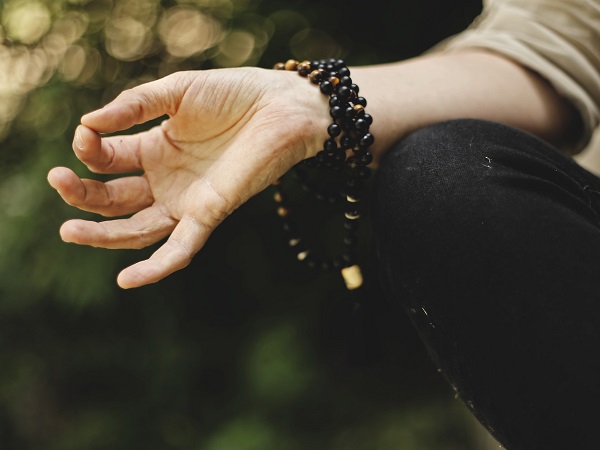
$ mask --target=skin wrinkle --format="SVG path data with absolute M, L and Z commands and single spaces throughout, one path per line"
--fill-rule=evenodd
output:
M 105 166 L 106 169 L 109 170 L 113 167 L 115 159 L 116 151 L 112 142 L 108 141 L 104 141 L 106 144 L 108 152 L 107 151 L 109 158 L 107 163 Z
M 174 266 L 180 269 L 188 266 L 191 262 L 195 253 L 187 246 L 182 243 L 177 237 L 171 236 L 172 237 L 166 241 L 165 245 L 173 248 L 175 252 L 176 256 L 175 260 L 180 262 Z M 198 226 L 202 226 L 202 224 L 194 218 L 190 216 L 185 216 L 190 219 Z M 160 263 L 163 268 L 166 268 L 165 264 L 161 261 Z M 184 258 L 177 257 L 178 254 L 183 254 Z
M 204 177 L 203 180 L 206 185 L 214 192 L 221 201 L 222 206 L 218 205 L 213 205 L 212 201 L 209 207 L 207 204 L 206 210 L 212 217 L 212 223 L 208 223 L 194 216 L 192 218 L 210 230 L 214 229 L 219 224 L 224 221 L 229 214 L 236 209 L 236 206 L 223 195 L 216 187 L 209 177 Z M 242 203 L 241 198 L 238 199 L 240 205 Z
M 108 183 L 105 183 L 104 185 L 106 193 L 106 197 L 108 201 L 108 205 L 100 205 L 108 208 L 112 208 L 114 206 L 115 202 L 116 195 L 115 194 L 115 189 L 113 185 Z

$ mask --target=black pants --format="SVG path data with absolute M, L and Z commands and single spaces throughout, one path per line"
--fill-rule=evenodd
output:
M 499 124 L 475 120 L 456 120 L 425 128 L 407 137 L 388 153 L 381 164 L 375 183 L 373 209 L 377 265 L 389 298 L 404 307 L 437 364 L 473 413 L 508 450 L 600 449 L 600 219 L 600 179 L 581 168 L 573 160 L 535 137 Z

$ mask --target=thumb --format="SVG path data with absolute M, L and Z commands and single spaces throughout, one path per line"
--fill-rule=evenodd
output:
M 111 102 L 102 108 L 87 114 L 81 118 L 81 123 L 89 128 L 101 133 L 110 133 L 128 129 L 134 125 L 143 123 L 166 114 L 173 115 L 177 111 L 182 98 L 192 81 L 192 75 L 188 72 L 178 72 L 155 81 L 149 82 L 124 91 Z

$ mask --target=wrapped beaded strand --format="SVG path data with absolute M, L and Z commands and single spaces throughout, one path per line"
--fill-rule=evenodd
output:
M 363 283 L 362 273 L 357 261 L 358 247 L 357 233 L 360 216 L 358 205 L 361 199 L 361 189 L 365 180 L 370 174 L 369 166 L 373 158 L 368 149 L 374 142 L 374 137 L 369 131 L 373 118 L 366 112 L 367 100 L 359 95 L 359 88 L 350 77 L 350 71 L 343 60 L 333 59 L 301 62 L 292 59 L 275 64 L 274 70 L 297 71 L 300 76 L 306 77 L 313 83 L 318 85 L 321 92 L 329 97 L 329 112 L 333 122 L 326 128 L 329 138 L 323 143 L 323 148 L 314 156 L 303 161 L 294 167 L 293 171 L 305 191 L 310 192 L 319 200 L 331 203 L 345 203 L 344 220 L 344 238 L 345 250 L 339 257 L 325 258 L 305 243 L 291 218 L 291 210 L 287 204 L 280 179 L 274 183 L 275 191 L 274 199 L 278 204 L 277 213 L 282 219 L 284 229 L 288 238 L 288 245 L 294 250 L 298 260 L 306 263 L 308 267 L 324 270 L 335 269 L 340 270 L 348 290 L 353 291 L 361 287 Z M 334 192 L 324 192 L 315 184 L 310 184 L 307 169 L 324 169 L 341 173 L 344 180 L 344 186 Z

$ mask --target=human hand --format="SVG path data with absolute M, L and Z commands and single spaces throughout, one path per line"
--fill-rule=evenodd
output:
M 124 269 L 116 280 L 122 288 L 131 288 L 153 283 L 188 265 L 216 227 L 241 204 L 270 185 L 301 160 L 315 155 L 327 137 L 326 130 L 330 121 L 326 98 L 307 80 L 292 72 L 243 68 L 181 72 L 125 91 L 105 107 L 83 116 L 72 145 L 76 155 L 93 173 L 122 174 L 143 171 L 140 176 L 125 176 L 106 182 L 80 178 L 69 168 L 55 167 L 48 173 L 48 181 L 68 204 L 108 217 L 134 214 L 129 217 L 98 222 L 75 219 L 65 222 L 60 230 L 61 238 L 67 242 L 106 248 L 143 248 L 169 236 L 165 243 L 147 259 Z M 114 133 L 165 115 L 170 117 L 160 125 L 140 134 L 102 137 L 99 133 Z

